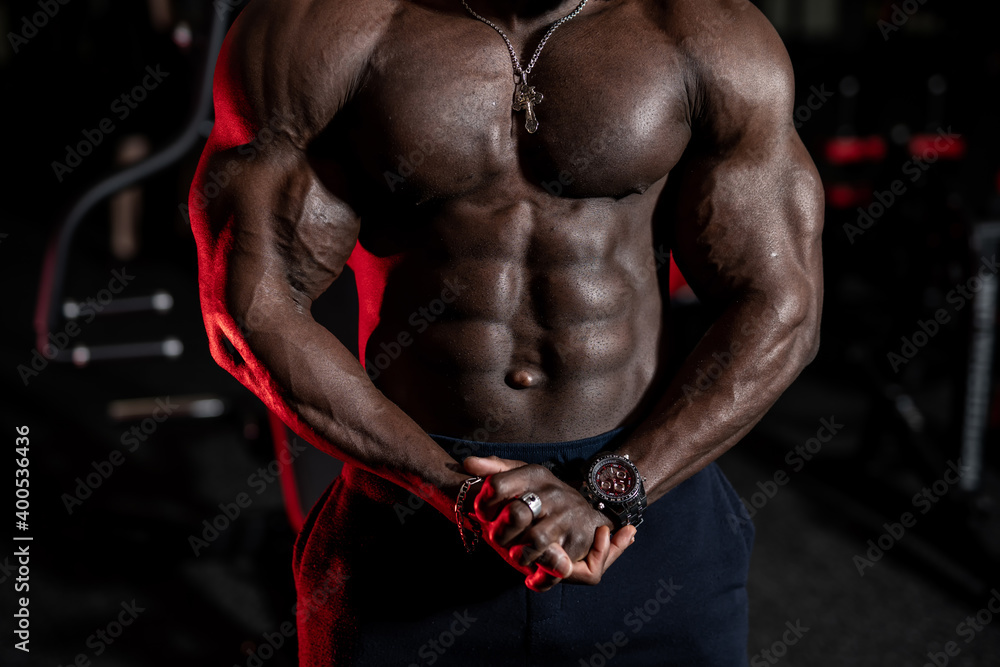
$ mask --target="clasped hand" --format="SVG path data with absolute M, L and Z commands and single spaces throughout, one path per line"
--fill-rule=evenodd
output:
M 511 565 L 526 575 L 525 584 L 534 591 L 549 590 L 561 581 L 593 585 L 599 583 L 603 574 L 633 541 L 636 529 L 628 525 L 611 535 L 612 521 L 588 502 L 579 491 L 563 482 L 544 466 L 491 456 L 467 458 L 464 463 L 465 472 L 485 479 L 470 490 L 470 496 L 475 493 L 473 517 L 481 523 L 483 539 Z M 535 519 L 529 507 L 519 497 L 528 492 L 534 492 L 542 502 L 539 518 Z

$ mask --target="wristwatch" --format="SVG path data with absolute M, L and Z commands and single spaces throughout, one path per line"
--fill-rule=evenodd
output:
M 647 503 L 644 481 L 637 468 L 627 455 L 621 455 L 611 452 L 601 452 L 591 459 L 586 469 L 582 491 L 583 495 L 600 511 L 604 513 L 614 521 L 617 530 L 627 525 L 639 526 L 643 520 L 642 515 Z

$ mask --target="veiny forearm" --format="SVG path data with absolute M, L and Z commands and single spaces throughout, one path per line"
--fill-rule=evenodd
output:
M 823 296 L 822 252 L 823 192 L 815 167 L 787 119 L 786 99 L 779 110 L 757 111 L 717 155 L 711 151 L 694 154 L 690 168 L 679 173 L 680 193 L 674 247 L 677 262 L 697 294 L 718 317 L 672 379 L 659 402 L 620 450 L 631 455 L 645 478 L 650 503 L 709 464 L 748 433 L 815 355 L 817 349 Z
M 754 426 L 813 357 L 818 343 L 819 300 L 781 306 L 760 297 L 744 299 L 725 310 L 688 357 L 649 416 L 640 423 L 619 451 L 630 455 L 645 478 L 649 503 L 653 502 L 681 482 L 699 471 L 735 444 Z
M 467 476 L 458 472 L 459 464 L 374 386 L 357 360 L 329 331 L 315 322 L 310 313 L 311 304 L 339 275 L 357 239 L 357 221 L 352 212 L 322 189 L 300 154 L 248 161 L 229 187 L 203 211 L 192 207 L 192 222 L 198 241 L 203 312 L 214 358 L 301 436 L 324 451 L 412 491 L 450 518 L 456 489 Z M 207 164 L 216 164 L 227 157 L 220 155 Z
M 455 491 L 468 475 L 458 472 L 458 464 L 409 417 L 375 388 L 356 359 L 333 335 L 306 314 L 297 312 L 294 307 L 274 306 L 267 318 L 257 318 L 244 332 L 243 363 L 233 366 L 232 372 L 300 435 L 325 452 L 380 476 L 411 491 L 426 500 L 446 516 L 451 517 Z

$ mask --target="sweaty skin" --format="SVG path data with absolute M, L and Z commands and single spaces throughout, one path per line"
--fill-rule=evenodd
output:
M 450 519 L 457 490 L 468 474 L 491 475 L 470 494 L 489 543 L 539 589 L 568 578 L 593 584 L 633 536 L 627 528 L 609 545 L 609 520 L 544 468 L 495 459 L 468 459 L 464 469 L 426 433 L 509 442 L 562 441 L 588 437 L 625 425 L 633 427 L 622 447 L 643 472 L 650 503 L 715 459 L 747 433 L 816 353 L 822 298 L 821 235 L 823 207 L 819 177 L 792 124 L 793 76 L 785 50 L 767 20 L 746 0 L 593 0 L 550 38 L 529 80 L 545 97 L 537 107 L 538 133 L 524 131 L 524 113 L 510 110 L 514 87 L 510 57 L 498 33 L 466 14 L 458 0 L 290 0 L 250 3 L 229 33 L 215 73 L 216 122 L 191 191 L 190 210 L 199 250 L 202 305 L 213 356 L 303 437 L 330 454 L 416 493 Z M 662 366 L 669 321 L 664 255 L 669 250 L 702 303 L 715 315 L 714 323 L 677 373 L 668 377 Z M 368 372 L 310 313 L 311 304 L 341 275 L 349 259 L 357 277 Z M 525 64 L 548 27 L 577 3 L 478 1 L 469 4 L 502 26 Z M 544 510 L 537 521 L 516 497 L 529 490 L 540 494 Z

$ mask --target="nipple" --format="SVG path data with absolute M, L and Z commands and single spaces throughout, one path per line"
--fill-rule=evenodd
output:
M 505 382 L 509 386 L 516 389 L 529 388 L 540 384 L 542 378 L 541 374 L 537 371 L 521 368 L 508 372 L 505 378 Z

